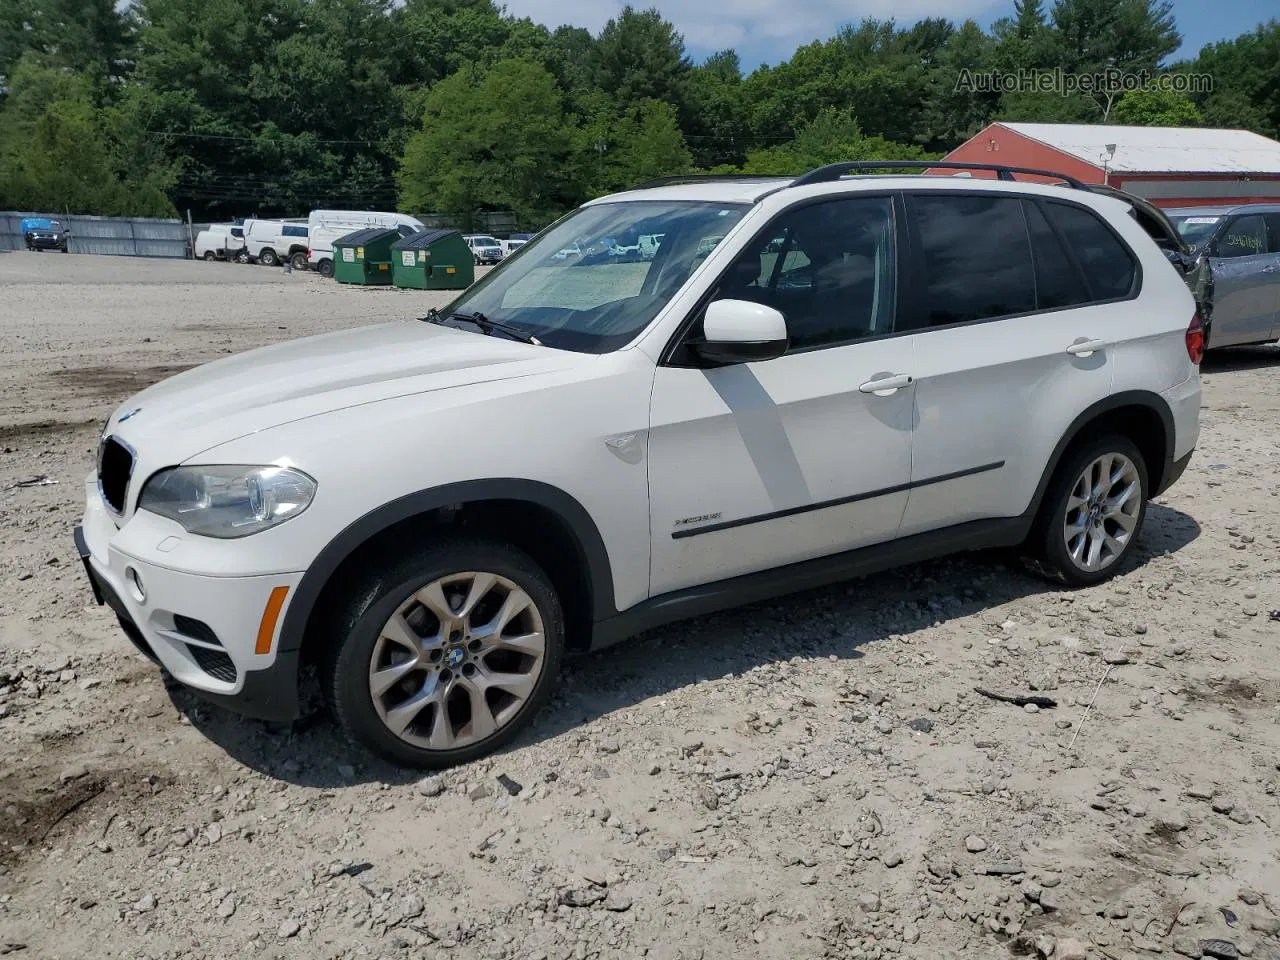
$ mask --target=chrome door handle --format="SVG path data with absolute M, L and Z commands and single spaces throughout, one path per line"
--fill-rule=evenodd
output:
M 1096 352 L 1101 352 L 1106 346 L 1106 341 L 1094 339 L 1081 339 L 1068 346 L 1066 353 L 1083 358 L 1091 356 Z
M 900 389 L 909 386 L 913 383 L 913 378 L 908 375 L 889 375 L 860 384 L 859 391 L 865 394 L 873 394 L 879 396 L 890 396 Z

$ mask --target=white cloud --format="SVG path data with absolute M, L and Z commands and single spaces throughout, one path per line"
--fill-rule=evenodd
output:
M 731 0 L 727 3 L 712 0 L 632 0 L 637 10 L 655 6 L 681 31 L 692 54 L 700 56 L 731 47 L 758 55 L 744 58 L 776 62 L 790 56 L 796 46 L 832 36 L 842 23 L 856 22 L 865 17 L 892 18 L 904 26 L 924 17 L 943 16 L 956 21 L 1012 6 L 1003 0 L 812 0 Z M 509 14 L 525 16 L 553 28 L 562 24 L 586 27 L 595 33 L 622 10 L 626 0 L 504 0 Z

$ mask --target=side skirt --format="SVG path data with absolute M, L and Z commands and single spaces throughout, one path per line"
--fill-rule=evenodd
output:
M 891 541 L 665 594 L 651 599 L 594 624 L 591 651 L 613 645 L 632 636 L 663 625 L 872 574 L 965 551 L 1015 546 L 1026 540 L 1034 521 L 1034 510 L 1020 516 L 968 522 Z

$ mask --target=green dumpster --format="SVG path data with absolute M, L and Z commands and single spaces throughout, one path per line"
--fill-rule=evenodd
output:
M 474 256 L 460 233 L 449 229 L 431 229 L 415 233 L 393 244 L 392 253 L 394 283 L 397 287 L 432 290 L 454 290 L 468 288 L 474 281 Z
M 344 283 L 366 285 L 388 285 L 392 283 L 391 246 L 400 235 L 397 230 L 375 227 L 358 230 L 338 238 L 333 244 L 334 279 Z

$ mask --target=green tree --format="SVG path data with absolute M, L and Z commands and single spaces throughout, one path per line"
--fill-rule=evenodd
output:
M 26 51 L 36 53 L 43 64 L 88 74 L 93 78 L 122 75 L 127 71 L 132 35 L 131 22 L 112 0 L 0 0 L 0 77 L 6 75 Z
M 704 167 L 742 163 L 749 144 L 749 132 L 746 115 L 747 105 L 740 62 L 737 54 L 730 49 L 715 54 L 691 71 L 687 87 L 690 120 L 686 127 L 697 164 Z
M 687 173 L 693 168 L 693 160 L 679 126 L 676 110 L 671 104 L 654 100 L 643 100 L 626 110 L 614 126 L 612 145 L 605 155 L 604 175 L 601 187 L 605 190 L 624 189 L 657 177 Z
M 800 129 L 791 143 L 752 152 L 743 167 L 745 173 L 787 175 L 798 174 L 826 164 L 845 161 L 895 159 L 909 160 L 932 159 L 938 155 L 929 153 L 914 145 L 891 142 L 879 136 L 865 136 L 852 113 L 834 108 L 827 108 Z
M 1180 46 L 1181 37 L 1177 30 L 1169 0 L 1057 0 L 1052 12 L 1061 66 L 1067 72 L 1081 74 L 1101 74 L 1108 70 L 1124 72 L 1154 71 Z M 1101 110 L 1101 120 L 1106 122 L 1120 92 L 1120 88 L 1107 85 L 1105 89 L 1091 94 Z
M 1272 138 L 1280 137 L 1280 20 L 1272 19 L 1257 28 L 1234 39 L 1205 46 L 1196 58 L 1180 66 L 1183 71 L 1211 78 L 1211 87 L 1192 95 L 1208 124 L 1217 127 L 1249 129 Z
M 627 107 L 646 99 L 659 100 L 674 104 L 683 111 L 686 98 L 686 87 L 692 65 L 685 53 L 683 37 L 655 8 L 639 12 L 629 5 L 604 27 L 592 50 L 593 79 L 597 87 L 612 94 L 621 106 Z
M 8 82 L 10 91 L 0 112 L 0 208 L 109 215 L 172 215 L 175 211 L 166 194 L 173 184 L 175 168 L 147 152 L 135 156 L 131 138 L 137 118 L 134 101 L 127 97 L 117 109 L 101 110 L 93 100 L 93 77 L 39 65 L 39 55 L 29 51 L 14 65 Z
M 1150 89 L 1125 93 L 1116 103 L 1111 113 L 1110 120 L 1118 124 L 1145 126 L 1199 126 L 1202 122 L 1202 117 L 1197 107 L 1186 95 L 1170 91 Z
M 470 228 L 477 211 L 511 209 L 528 225 L 541 225 L 580 199 L 581 137 L 565 116 L 562 93 L 551 73 L 539 64 L 521 60 L 500 61 L 482 76 L 466 68 L 435 85 L 427 99 L 421 129 L 409 137 L 398 171 L 401 208 L 446 214 L 464 228 Z

